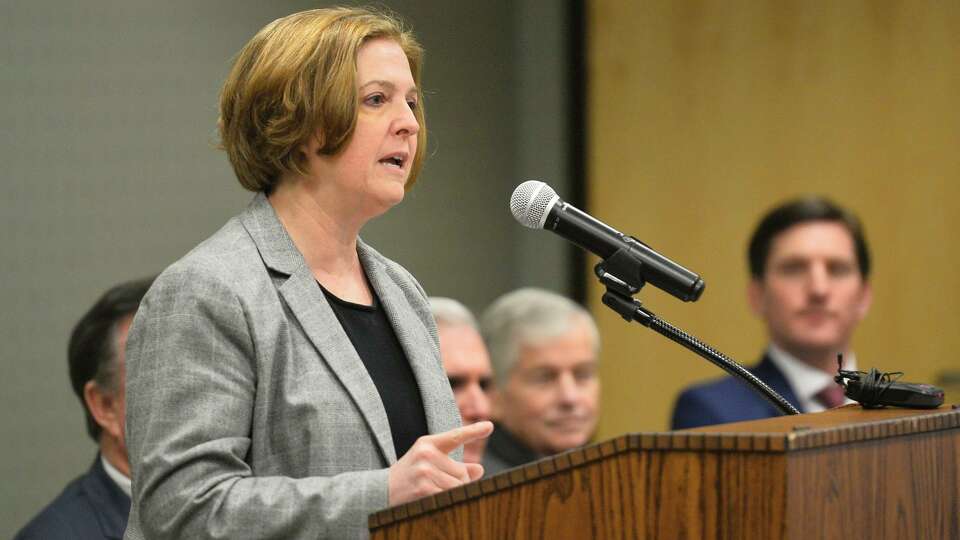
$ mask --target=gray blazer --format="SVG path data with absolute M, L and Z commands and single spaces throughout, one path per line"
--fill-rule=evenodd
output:
M 388 466 L 396 461 L 388 419 L 377 390 L 304 260 L 263 195 L 258 195 L 244 212 L 161 274 L 143 301 L 130 331 L 127 349 L 127 440 L 133 476 L 133 498 L 126 538 L 350 538 L 367 536 L 367 515 L 388 505 Z M 422 396 L 429 432 L 444 432 L 460 425 L 460 417 L 440 361 L 437 334 L 424 291 L 405 269 L 358 241 L 360 261 L 409 360 Z

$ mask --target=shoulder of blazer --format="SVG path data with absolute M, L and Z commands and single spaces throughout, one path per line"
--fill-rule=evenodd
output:
M 736 421 L 764 415 L 770 416 L 778 414 L 774 406 L 745 382 L 731 376 L 723 377 L 688 387 L 678 397 L 674 407 L 673 420 L 675 427 L 679 421 L 686 427 L 690 427 L 690 418 L 709 413 L 712 423 Z M 782 373 L 765 354 L 759 363 L 749 368 L 751 372 L 796 407 L 798 407 L 795 395 Z
M 98 455 L 94 464 L 86 473 L 70 482 L 60 495 L 31 520 L 16 536 L 16 540 L 35 538 L 122 538 L 130 505 L 129 499 L 104 472 L 100 464 Z
M 235 296 L 244 290 L 249 281 L 264 280 L 265 270 L 256 247 L 244 229 L 238 217 L 233 217 L 222 228 L 199 244 L 180 259 L 172 264 L 158 276 L 156 288 L 163 284 L 174 283 L 178 290 L 198 288 L 209 294 Z

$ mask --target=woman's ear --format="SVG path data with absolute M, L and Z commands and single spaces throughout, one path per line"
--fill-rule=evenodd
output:
M 299 145 L 298 149 L 305 158 L 316 156 L 324 156 L 323 148 L 324 144 L 322 138 L 321 132 L 315 132 Z

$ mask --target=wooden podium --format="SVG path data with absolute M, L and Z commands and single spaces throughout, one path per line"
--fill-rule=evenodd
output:
M 549 458 L 449 491 L 370 515 L 369 525 L 373 539 L 594 539 L 960 539 L 960 410 L 951 405 L 928 411 L 894 409 L 864 410 L 857 404 L 820 413 L 727 424 L 674 432 L 630 434 Z

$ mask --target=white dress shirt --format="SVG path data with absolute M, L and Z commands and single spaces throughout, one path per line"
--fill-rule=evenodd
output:
M 782 373 L 796 396 L 801 407 L 801 413 L 825 411 L 825 406 L 813 397 L 830 384 L 836 384 L 833 378 L 836 373 L 827 373 L 796 358 L 784 350 L 772 343 L 768 347 L 767 353 L 771 360 Z M 851 353 L 843 353 L 844 370 L 856 370 L 856 357 Z M 845 404 L 854 402 L 845 397 Z
M 103 467 L 106 473 L 128 497 L 131 497 L 131 479 L 126 476 L 112 465 L 101 454 L 100 458 Z

